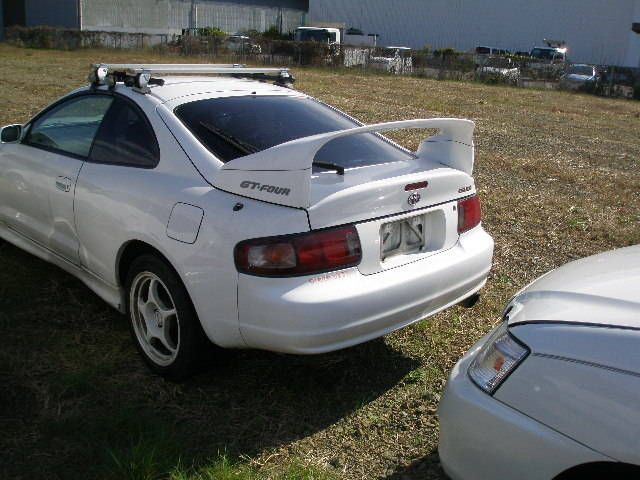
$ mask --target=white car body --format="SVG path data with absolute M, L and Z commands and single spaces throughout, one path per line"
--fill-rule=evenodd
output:
M 511 59 L 500 57 L 492 57 L 487 59 L 484 63 L 476 69 L 476 74 L 478 78 L 485 79 L 490 79 L 490 78 L 516 85 L 520 81 L 521 75 L 520 67 L 514 67 Z
M 372 55 L 369 58 L 368 64 L 370 68 L 381 70 L 396 74 L 412 73 L 413 69 L 412 52 L 411 48 L 402 46 L 390 46 L 386 47 L 379 47 L 378 50 L 382 52 L 382 56 Z
M 509 370 L 492 395 L 486 393 L 472 381 L 475 357 L 486 350 L 489 335 L 478 342 L 457 364 L 452 371 L 439 408 L 441 434 L 439 452 L 442 465 L 451 478 L 469 480 L 494 478 L 549 479 L 564 473 L 563 478 L 636 478 L 640 472 L 640 330 L 640 245 L 608 252 L 573 262 L 543 276 L 515 295 L 505 310 L 505 322 L 491 333 L 503 329 L 528 350 L 526 357 Z
M 105 86 L 80 88 L 70 95 L 100 94 L 121 96 L 134 102 L 144 112 L 157 138 L 161 158 L 156 168 L 136 168 L 79 160 L 18 143 L 0 145 L 0 237 L 74 274 L 111 305 L 124 313 L 126 306 L 123 276 L 133 248 L 151 248 L 174 268 L 187 290 L 207 337 L 217 346 L 233 348 L 259 348 L 282 352 L 312 354 L 343 348 L 378 337 L 456 304 L 475 294 L 485 284 L 492 261 L 493 241 L 480 224 L 458 235 L 458 200 L 474 195 L 472 121 L 451 119 L 416 120 L 359 127 L 302 138 L 224 163 L 205 147 L 173 112 L 179 105 L 203 99 L 270 96 L 309 99 L 304 93 L 262 82 L 235 78 L 166 76 L 164 86 L 152 86 L 146 95 L 118 83 L 111 94 Z M 274 278 L 239 273 L 234 260 L 234 248 L 243 240 L 313 231 L 346 224 L 355 225 L 363 249 L 358 266 L 314 274 Z M 412 160 L 351 168 L 341 176 L 332 171 L 313 173 L 312 164 L 316 151 L 336 137 L 408 127 L 441 129 L 440 135 L 426 139 Z M 419 215 L 432 230 L 420 251 L 381 260 L 380 232 L 383 224 Z M 409 205 L 406 184 L 429 181 Z
M 594 66 L 583 64 L 576 64 L 570 66 L 566 73 L 560 77 L 559 87 L 564 89 L 571 90 L 578 90 L 587 88 L 590 86 L 595 87 L 598 77 L 597 71 Z

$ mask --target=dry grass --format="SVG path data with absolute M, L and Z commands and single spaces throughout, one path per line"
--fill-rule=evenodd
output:
M 207 465 L 222 451 L 264 477 L 317 478 L 323 474 L 304 468 L 283 471 L 293 465 L 313 465 L 325 472 L 347 478 L 442 478 L 437 459 L 438 424 L 435 410 L 447 374 L 456 359 L 497 320 L 505 301 L 518 289 L 540 274 L 573 259 L 617 247 L 640 243 L 640 103 L 581 95 L 419 79 L 299 69 L 297 87 L 368 122 L 435 116 L 459 116 L 476 120 L 476 178 L 483 203 L 484 225 L 496 241 L 494 268 L 480 304 L 472 310 L 453 309 L 375 342 L 330 355 L 306 359 L 256 352 L 235 352 L 214 361 L 203 374 L 182 385 L 172 385 L 150 375 L 137 359 L 124 321 L 73 278 L 5 244 L 0 251 L 0 379 L 4 385 L 0 395 L 0 477 L 50 478 L 121 477 L 153 478 L 178 466 L 179 476 Z M 88 63 L 95 60 L 168 61 L 142 52 L 100 51 L 61 52 L 17 49 L 2 45 L 0 49 L 1 123 L 21 122 L 58 96 L 84 82 Z M 421 134 L 412 131 L 395 138 L 409 146 L 416 146 Z M 119 464 L 140 466 L 121 470 Z

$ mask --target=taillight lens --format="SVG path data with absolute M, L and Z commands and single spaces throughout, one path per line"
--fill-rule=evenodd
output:
M 358 265 L 361 259 L 361 246 L 358 234 L 354 226 L 349 226 L 331 229 L 292 235 L 247 240 L 239 243 L 235 250 L 235 263 L 239 272 L 253 275 L 266 276 L 294 276 L 331 271 Z
M 458 202 L 458 233 L 461 234 L 477 226 L 481 221 L 481 208 L 479 198 L 475 195 L 459 201 Z

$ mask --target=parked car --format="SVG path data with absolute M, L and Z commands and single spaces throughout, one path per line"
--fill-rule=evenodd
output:
M 378 47 L 375 51 L 369 58 L 369 66 L 374 69 L 383 70 L 388 72 L 397 74 L 412 73 L 413 69 L 412 52 L 412 48 L 401 46 L 390 46 L 386 47 Z
M 503 321 L 465 354 L 452 370 L 439 407 L 440 425 L 440 462 L 451 479 L 573 479 L 598 478 L 617 479 L 640 478 L 640 403 L 640 245 L 608 252 L 570 263 L 541 277 L 515 295 L 506 308 Z
M 517 85 L 521 77 L 521 73 L 520 68 L 516 66 L 510 58 L 500 57 L 492 57 L 487 59 L 484 64 L 476 69 L 476 77 L 484 81 L 494 81 L 497 83 L 505 83 L 513 85 Z
M 250 37 L 242 35 L 229 35 L 225 40 L 225 45 L 228 50 L 235 53 L 244 54 L 251 54 L 256 55 L 262 52 L 260 45 L 252 42 Z
M 559 85 L 561 89 L 570 90 L 576 90 L 594 92 L 596 89 L 599 83 L 600 76 L 595 66 L 584 64 L 572 64 L 560 78 Z
M 510 51 L 503 49 L 499 49 L 494 47 L 484 46 L 477 46 L 474 51 L 474 61 L 476 68 L 483 66 L 491 58 L 510 55 Z
M 564 73 L 567 60 L 567 47 L 548 46 L 546 47 L 534 47 L 530 53 L 523 68 L 526 68 L 528 77 L 535 79 L 549 81 L 559 81 L 560 76 Z
M 0 237 L 74 274 L 111 305 L 129 316 L 133 338 L 143 358 L 154 371 L 169 378 L 181 378 L 192 372 L 207 338 L 221 348 L 257 348 L 299 354 L 313 354 L 340 349 L 376 338 L 459 303 L 472 304 L 487 278 L 492 259 L 493 241 L 481 226 L 480 204 L 472 175 L 474 159 L 473 121 L 457 119 L 408 120 L 364 126 L 347 115 L 285 85 L 292 80 L 288 70 L 208 65 L 100 65 L 91 72 L 91 85 L 70 92 L 23 125 L 10 125 L 0 131 Z M 440 133 L 423 141 L 415 154 L 380 136 L 379 132 L 405 128 L 437 129 Z
M 598 94 L 607 96 L 640 99 L 640 78 L 634 69 L 626 67 L 620 67 L 610 66 L 603 69 L 597 91 Z

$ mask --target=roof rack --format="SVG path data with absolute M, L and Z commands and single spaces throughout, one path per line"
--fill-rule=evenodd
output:
M 150 93 L 149 85 L 164 85 L 164 79 L 152 78 L 151 74 L 214 74 L 231 76 L 237 78 L 251 78 L 262 81 L 273 80 L 276 85 L 291 88 L 295 80 L 287 68 L 261 68 L 247 67 L 241 64 L 112 64 L 100 63 L 91 65 L 91 70 L 88 79 L 92 86 L 108 85 L 112 89 L 119 81 L 141 93 Z

